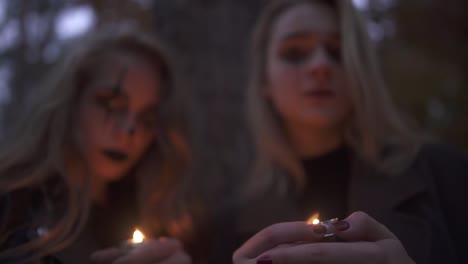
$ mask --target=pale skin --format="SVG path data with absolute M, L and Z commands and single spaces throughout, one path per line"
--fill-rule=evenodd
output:
M 184 252 L 181 244 L 178 240 L 167 238 L 161 238 L 157 240 L 147 240 L 137 247 L 128 253 L 124 253 L 120 248 L 111 248 L 99 251 L 95 253 L 91 256 L 91 262 L 94 264 L 109 264 L 107 263 L 118 264 L 155 263 L 160 264 L 186 264 L 191 263 L 190 257 Z
M 279 15 L 273 28 L 268 49 L 266 71 L 265 98 L 270 101 L 280 117 L 289 141 L 299 157 L 307 158 L 321 156 L 339 147 L 343 142 L 342 127 L 352 112 L 352 107 L 348 94 L 347 80 L 341 61 L 340 31 L 337 14 L 331 7 L 318 3 L 304 3 L 288 8 Z M 309 225 L 305 222 L 278 223 L 258 232 L 240 247 L 233 255 L 233 263 L 238 264 L 306 264 L 317 263 L 338 264 L 367 263 L 406 264 L 413 263 L 398 238 L 384 226 L 362 211 L 352 214 L 334 228 L 335 236 L 347 242 L 324 242 L 323 237 L 324 229 L 320 226 Z
M 85 89 L 80 99 L 76 116 L 76 126 L 74 138 L 78 149 L 78 154 L 82 156 L 83 162 L 78 166 L 71 166 L 67 173 L 72 176 L 85 173 L 90 175 L 92 188 L 92 201 L 96 204 L 106 204 L 106 189 L 108 184 L 119 179 L 128 173 L 131 168 L 135 166 L 155 139 L 157 122 L 156 117 L 157 107 L 159 103 L 162 84 L 159 69 L 140 59 L 126 59 L 106 69 L 99 69 L 97 75 Z M 192 263 L 190 257 L 185 253 L 181 244 L 178 240 L 170 238 L 162 239 L 148 239 L 129 252 L 124 252 L 121 248 L 117 247 L 100 250 L 90 256 L 91 262 L 105 264 L 109 263 L 124 264 L 129 263 L 152 264 L 169 264 L 173 263 L 186 264 Z
M 155 129 L 156 123 L 155 116 L 159 98 L 160 77 L 152 67 L 146 63 L 135 60 L 118 64 L 109 69 L 103 69 L 98 72 L 98 76 L 93 79 L 84 90 L 80 100 L 76 117 L 75 139 L 79 154 L 83 157 L 85 167 L 94 182 L 99 186 L 120 179 L 135 165 L 155 139 Z M 107 152 L 120 156 L 114 159 Z
M 316 226 L 301 222 L 279 223 L 266 228 L 252 237 L 240 248 L 233 254 L 233 263 L 238 264 L 272 263 L 277 264 L 307 264 L 316 263 L 339 264 L 374 264 L 378 263 L 387 264 L 413 264 L 414 262 L 410 259 L 401 243 L 390 230 L 363 212 L 355 212 L 340 223 L 343 227 L 343 222 L 347 223 L 347 229 L 333 228 L 336 236 L 347 242 L 321 242 L 324 234 Z
M 290 142 L 298 155 L 310 157 L 319 156 L 334 149 L 342 143 L 341 125 L 352 110 L 347 94 L 347 80 L 341 63 L 339 30 L 336 16 L 329 8 L 320 6 L 313 8 L 305 3 L 287 11 L 278 19 L 271 37 L 267 55 L 267 62 L 266 66 L 267 80 L 265 91 L 267 99 L 271 100 L 281 118 Z

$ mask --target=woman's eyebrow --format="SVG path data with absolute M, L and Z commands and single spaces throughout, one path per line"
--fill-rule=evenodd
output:
M 313 38 L 334 39 L 339 40 L 340 38 L 340 34 L 338 33 L 321 33 L 309 30 L 301 30 L 303 31 L 298 31 L 289 33 L 282 37 L 281 38 L 282 41 L 285 41 L 297 39 Z
M 115 89 L 114 84 L 107 83 L 103 83 L 96 87 L 96 95 L 99 96 L 104 97 L 106 102 L 110 102 L 114 100 L 123 100 L 127 101 L 128 99 L 128 95 L 127 95 L 125 90 L 124 90 L 117 94 L 115 93 Z
M 310 37 L 316 34 L 315 32 L 305 30 L 303 31 L 298 31 L 289 33 L 284 36 L 281 37 L 281 40 L 284 41 L 290 40 L 292 39 L 296 39 L 301 38 L 299 39 Z
M 118 83 L 114 84 L 113 89 L 112 87 L 115 96 L 119 96 L 122 95 L 123 91 L 123 83 L 128 72 L 128 71 L 127 67 L 123 67 L 120 72 L 118 78 L 117 82 Z M 124 96 L 126 96 L 125 94 Z

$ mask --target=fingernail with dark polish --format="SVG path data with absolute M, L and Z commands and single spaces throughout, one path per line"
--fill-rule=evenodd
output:
M 342 220 L 344 221 L 341 221 L 337 223 L 333 224 L 335 229 L 339 231 L 343 231 L 347 230 L 350 226 L 350 224 L 346 221 Z
M 273 264 L 273 263 L 272 259 L 268 256 L 263 256 L 257 260 L 256 264 Z
M 313 229 L 315 233 L 319 234 L 323 234 L 326 233 L 327 229 L 326 227 L 320 224 L 315 224 L 317 225 L 313 225 Z

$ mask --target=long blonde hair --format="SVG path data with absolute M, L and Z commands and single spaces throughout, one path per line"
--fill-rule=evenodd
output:
M 353 111 L 351 116 L 345 125 L 344 140 L 360 158 L 380 169 L 391 168 L 394 172 L 402 169 L 412 160 L 419 148 L 418 136 L 404 122 L 392 103 L 386 89 L 379 67 L 373 45 L 369 39 L 363 19 L 349 0 L 276 0 L 265 8 L 258 21 L 253 36 L 250 56 L 251 60 L 251 72 L 249 88 L 247 92 L 247 111 L 250 124 L 256 145 L 257 155 L 250 186 L 256 190 L 265 188 L 279 178 L 274 175 L 284 175 L 278 172 L 278 167 L 292 177 L 293 183 L 299 189 L 303 188 L 306 180 L 299 158 L 293 151 L 291 146 L 286 137 L 278 115 L 265 97 L 263 90 L 267 83 L 266 76 L 267 52 L 274 25 L 280 15 L 293 6 L 306 3 L 318 3 L 330 5 L 338 12 L 341 30 L 343 59 L 344 67 L 350 81 L 350 93 Z M 384 155 L 388 146 L 392 146 L 391 155 Z
M 71 179 L 65 176 L 68 166 L 74 166 L 81 160 L 72 154 L 74 148 L 71 137 L 73 117 L 81 91 L 95 75 L 99 74 L 98 67 L 105 67 L 118 60 L 120 56 L 131 56 L 151 63 L 154 68 L 163 74 L 163 97 L 158 108 L 158 131 L 156 143 L 151 148 L 134 171 L 141 184 L 140 201 L 151 202 L 166 208 L 169 201 L 168 197 L 174 197 L 183 173 L 189 162 L 188 149 L 183 133 L 184 127 L 183 112 L 179 95 L 175 88 L 174 68 L 166 48 L 148 33 L 126 26 L 119 25 L 98 30 L 75 42 L 75 46 L 53 70 L 42 86 L 30 91 L 31 99 L 19 114 L 17 123 L 3 142 L 0 152 L 0 194 L 41 186 L 51 177 L 59 175 L 66 189 L 67 201 L 65 212 L 55 221 L 47 234 L 27 243 L 0 253 L 0 259 L 28 256 L 25 262 L 35 260 L 45 255 L 61 250 L 72 242 L 81 231 L 87 220 L 90 203 L 89 190 L 90 181 L 85 174 L 82 179 Z M 0 241 L 6 239 L 8 230 L 0 230 Z M 141 206 L 143 215 L 147 211 Z

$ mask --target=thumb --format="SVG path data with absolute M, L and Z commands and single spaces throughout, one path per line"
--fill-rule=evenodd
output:
M 363 212 L 354 212 L 344 220 L 337 223 L 333 225 L 333 228 L 337 237 L 342 239 L 346 241 L 355 242 L 361 241 L 374 242 L 386 239 L 396 239 L 396 237 L 390 230 L 367 214 Z

